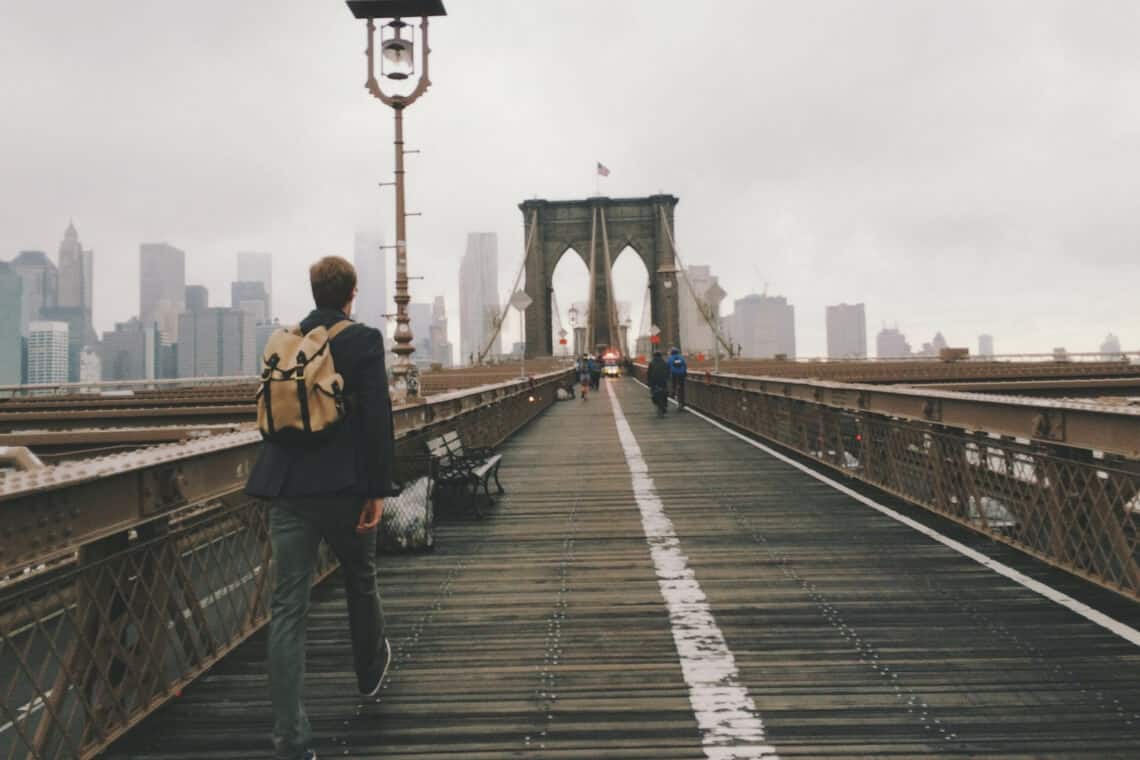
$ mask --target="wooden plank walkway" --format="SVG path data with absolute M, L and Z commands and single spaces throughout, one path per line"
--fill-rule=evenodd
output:
M 641 387 L 626 379 L 612 384 L 682 548 L 772 744 L 779 757 L 911 757 L 940 754 L 964 757 L 1140 758 L 1140 648 L 689 414 L 657 419 Z M 355 695 L 341 588 L 334 578 L 316 591 L 310 628 L 308 703 L 321 758 L 700 758 L 706 755 L 608 397 L 604 393 L 558 405 L 506 445 L 502 479 L 509 493 L 486 521 L 455 520 L 439 525 L 434 553 L 384 558 L 381 584 L 396 662 L 379 704 L 362 704 Z M 117 760 L 268 757 L 269 710 L 263 634 L 252 639 L 106 754 Z M 965 539 L 1074 593 L 1084 585 L 973 538 Z M 1136 610 L 1101 594 L 1112 613 L 1135 624 Z

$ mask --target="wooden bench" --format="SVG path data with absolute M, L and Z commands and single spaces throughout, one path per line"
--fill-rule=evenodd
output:
M 497 487 L 497 493 L 502 494 L 504 490 L 499 480 L 499 467 L 503 456 L 488 448 L 464 448 L 457 432 L 453 431 L 425 442 L 434 461 L 433 476 L 436 485 L 454 487 L 471 486 L 470 505 L 477 519 L 483 516 L 478 504 L 478 495 L 481 487 L 490 505 L 495 501 L 489 490 L 489 482 L 493 478 Z

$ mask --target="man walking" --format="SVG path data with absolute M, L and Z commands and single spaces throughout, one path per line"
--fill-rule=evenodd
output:
M 310 267 L 310 284 L 316 307 L 299 325 L 302 335 L 321 327 L 328 330 L 328 344 L 336 371 L 343 378 L 344 418 L 319 439 L 291 442 L 265 441 L 247 484 L 246 493 L 270 500 L 270 533 L 276 576 L 272 595 L 268 661 L 274 718 L 273 743 L 277 760 L 314 760 L 310 726 L 303 705 L 307 611 L 318 547 L 323 538 L 339 559 L 345 584 L 354 665 L 360 694 L 372 697 L 378 692 L 392 657 L 386 635 L 375 570 L 376 533 L 383 510 L 383 498 L 397 493 L 392 484 L 394 442 L 383 338 L 379 330 L 349 320 L 357 290 L 356 272 L 348 260 L 326 256 Z
M 687 375 L 687 364 L 678 347 L 673 347 L 670 352 L 668 363 L 672 384 L 672 395 L 677 400 L 679 409 L 684 409 L 685 405 L 685 383 Z

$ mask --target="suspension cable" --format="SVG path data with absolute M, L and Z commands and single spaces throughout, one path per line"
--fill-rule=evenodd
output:
M 607 307 L 611 345 L 616 345 L 623 350 L 623 355 L 628 355 L 628 352 L 622 344 L 618 324 L 617 305 L 612 272 L 612 260 L 608 240 L 607 222 L 604 209 L 599 207 L 598 212 L 601 219 L 604 258 L 606 269 L 607 298 L 608 302 Z
M 698 297 L 688 277 L 687 272 L 676 245 L 669 225 L 665 216 L 663 206 L 658 205 L 659 214 L 676 261 L 688 290 L 696 305 L 699 312 L 712 331 L 719 344 L 725 348 L 729 357 L 733 357 L 735 353 L 733 347 L 723 336 L 718 324 L 712 319 L 711 310 L 707 303 Z
M 494 331 L 476 360 L 476 365 L 480 365 L 501 333 L 502 326 L 510 306 L 510 299 L 518 289 L 522 275 L 525 270 L 526 262 L 529 256 L 537 227 L 537 209 L 533 209 L 531 219 L 531 225 L 525 246 L 523 259 L 516 275 L 512 289 L 505 300 L 502 310 L 494 324 Z

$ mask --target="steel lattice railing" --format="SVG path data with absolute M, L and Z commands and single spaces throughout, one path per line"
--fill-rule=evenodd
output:
M 1140 599 L 1140 463 L 1134 453 L 1140 436 L 1140 414 L 1123 409 L 1105 411 L 1098 443 L 1095 411 L 1086 402 L 1068 405 L 1043 401 L 995 399 L 945 393 L 928 394 L 806 382 L 793 387 L 778 379 L 690 376 L 686 403 L 727 423 L 798 452 L 855 479 L 861 480 L 1033 555 L 1049 563 L 1135 599 Z M 949 416 L 978 421 L 971 429 L 944 424 Z
M 255 444 L 236 438 L 209 446 L 166 446 L 133 465 L 112 457 L 93 469 L 60 466 L 42 474 L 0 477 L 0 509 L 6 521 L 0 529 L 0 560 L 7 577 L 0 577 L 0 760 L 37 760 L 92 757 L 174 695 L 267 622 L 272 569 L 267 506 L 240 494 Z M 548 407 L 568 374 L 554 373 L 530 382 L 514 382 L 456 394 L 397 411 L 398 447 L 397 478 L 407 483 L 424 478 L 431 470 L 421 442 L 443 430 L 457 429 L 471 445 L 497 445 Z M 411 501 L 428 497 L 423 484 L 387 501 L 385 521 L 417 510 Z M 107 526 L 90 515 L 92 499 L 123 499 L 107 516 Z M 317 580 L 336 569 L 332 555 L 322 548 Z M 42 547 L 43 560 L 29 559 L 28 545 Z M 70 550 L 57 544 L 64 535 L 75 542 Z M 80 503 L 86 507 L 73 513 L 67 505 Z

